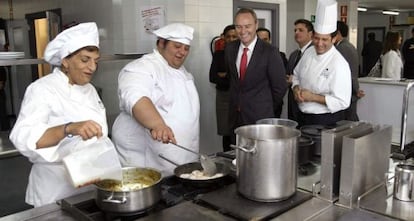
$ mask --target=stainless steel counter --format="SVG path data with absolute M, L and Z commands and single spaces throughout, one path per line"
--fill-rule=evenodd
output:
M 0 218 L 1 221 L 19 221 L 23 220 L 40 221 L 50 220 L 57 221 L 76 221 L 76 219 L 71 216 L 60 208 L 60 205 L 53 203 L 54 204 L 50 204 L 40 207 L 27 210 L 14 214 Z
M 405 220 L 414 220 L 414 202 L 402 202 L 392 198 L 392 186 L 389 182 L 388 187 L 389 192 L 385 194 L 385 188 L 378 188 L 362 197 L 359 208 L 352 209 L 344 207 L 320 198 L 316 195 L 311 199 L 270 220 L 273 221 L 292 221 L 290 220 L 324 221 L 341 220 L 339 221 L 360 220 L 368 221 L 371 220 L 382 221 Z M 170 220 L 174 217 L 183 220 L 235 220 L 228 216 L 221 214 L 220 211 L 214 210 L 195 204 L 190 201 L 186 201 L 179 204 L 138 220 Z M 49 205 L 32 209 L 1 218 L 0 221 L 19 220 L 53 220 L 71 221 L 76 220 L 66 212 L 61 210 L 59 204 L 51 204 Z M 320 176 L 319 170 L 320 166 L 315 162 L 317 171 L 309 175 L 303 175 L 298 177 L 298 189 L 310 192 L 316 187 L 315 183 L 319 182 Z M 391 174 L 398 161 L 390 159 L 390 170 Z
M 398 200 L 393 197 L 393 186 L 394 184 L 391 178 L 391 182 L 384 183 L 372 189 L 372 192 L 367 192 L 367 194 L 360 198 L 359 207 L 362 209 L 376 213 L 386 216 L 394 217 L 403 220 L 414 220 L 414 202 L 409 202 Z

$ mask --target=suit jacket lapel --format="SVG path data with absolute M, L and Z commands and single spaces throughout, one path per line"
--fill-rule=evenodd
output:
M 237 41 L 237 43 L 233 44 L 234 47 L 231 47 L 231 50 L 229 50 L 230 54 L 230 59 L 231 63 L 230 68 L 231 68 L 230 73 L 235 73 L 230 77 L 232 77 L 238 80 L 239 76 L 239 74 L 237 68 L 236 62 L 237 58 L 238 50 L 240 46 L 240 41 Z
M 263 46 L 263 43 L 266 43 L 262 41 L 263 40 L 257 39 L 257 41 L 252 54 L 249 62 L 248 63 L 245 76 L 245 81 L 247 77 L 248 78 L 249 75 L 253 75 L 248 73 L 255 69 L 254 68 L 260 59 L 261 54 L 262 55 Z
M 293 72 L 293 71 L 295 67 L 295 63 L 297 59 L 300 52 L 300 49 L 296 49 L 291 55 L 288 62 L 288 68 L 287 72 L 289 75 L 294 73 Z

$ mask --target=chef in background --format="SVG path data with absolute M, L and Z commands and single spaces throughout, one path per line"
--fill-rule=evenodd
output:
M 44 59 L 52 65 L 56 66 L 51 74 L 41 78 L 29 85 L 26 91 L 18 118 L 10 135 L 10 139 L 16 148 L 33 163 L 26 193 L 26 203 L 38 207 L 72 195 L 91 190 L 90 187 L 75 188 L 71 183 L 67 172 L 61 160 L 75 147 L 79 147 L 87 143 L 89 138 L 107 136 L 107 125 L 105 109 L 94 87 L 90 82 L 97 68 L 99 57 L 99 37 L 96 23 L 90 22 L 77 25 L 65 30 L 56 36 L 47 46 L 45 50 Z
M 348 64 L 346 60 L 334 46 L 335 39 L 337 28 L 337 2 L 334 0 L 318 0 L 316 15 L 316 19 L 314 27 L 313 44 L 304 54 L 295 68 L 292 80 L 292 87 L 295 99 L 298 103 L 299 108 L 301 112 L 298 122 L 299 126 L 316 124 L 325 126 L 334 125 L 338 122 L 345 119 L 345 114 L 343 110 L 349 107 L 351 99 L 351 91 L 352 87 L 351 78 L 351 72 Z
M 193 28 L 182 23 L 175 23 L 162 27 L 152 33 L 157 36 L 156 47 L 153 52 L 129 63 L 121 71 L 118 78 L 118 93 L 120 105 L 120 113 L 114 123 L 112 131 L 112 137 L 121 160 L 122 165 L 129 166 L 150 167 L 158 169 L 165 175 L 171 175 L 175 166 L 159 157 L 160 154 L 179 164 L 195 161 L 198 156 L 174 146 L 168 142 L 177 143 L 198 152 L 199 148 L 199 117 L 200 107 L 198 94 L 194 82 L 194 78 L 186 69 L 183 64 L 190 51 L 190 43 L 193 38 Z

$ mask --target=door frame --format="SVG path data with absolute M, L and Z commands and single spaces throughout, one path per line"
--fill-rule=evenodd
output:
M 29 29 L 28 34 L 29 38 L 30 56 L 33 58 L 37 58 L 36 51 L 36 43 L 35 24 L 35 20 L 38 19 L 47 18 L 47 12 L 52 12 L 56 14 L 61 18 L 62 17 L 61 15 L 62 13 L 60 8 L 56 8 L 58 9 L 52 9 L 44 11 L 33 13 L 27 14 L 26 13 L 25 18 L 29 27 Z M 37 64 L 33 64 L 35 65 L 32 65 L 32 79 L 33 81 L 39 78 L 39 72 L 38 74 Z M 59 26 L 61 29 L 62 25 L 62 19 L 59 19 Z
M 279 31 L 280 25 L 279 23 L 280 19 L 278 19 L 280 15 L 279 6 L 279 4 L 268 3 L 254 2 L 239 0 L 233 0 L 233 14 L 234 16 L 237 12 L 239 8 L 247 8 L 263 10 L 270 10 L 271 12 L 271 21 L 272 27 L 270 31 L 271 31 L 271 40 L 273 45 L 279 47 Z

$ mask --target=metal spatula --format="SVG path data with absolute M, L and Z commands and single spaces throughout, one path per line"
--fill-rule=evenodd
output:
M 183 146 L 173 143 L 169 142 L 174 145 L 176 145 L 175 146 L 200 156 L 200 162 L 203 169 L 204 174 L 208 176 L 212 176 L 216 174 L 217 172 L 217 168 L 215 162 L 208 156 L 204 154 L 201 154 L 197 152 Z

